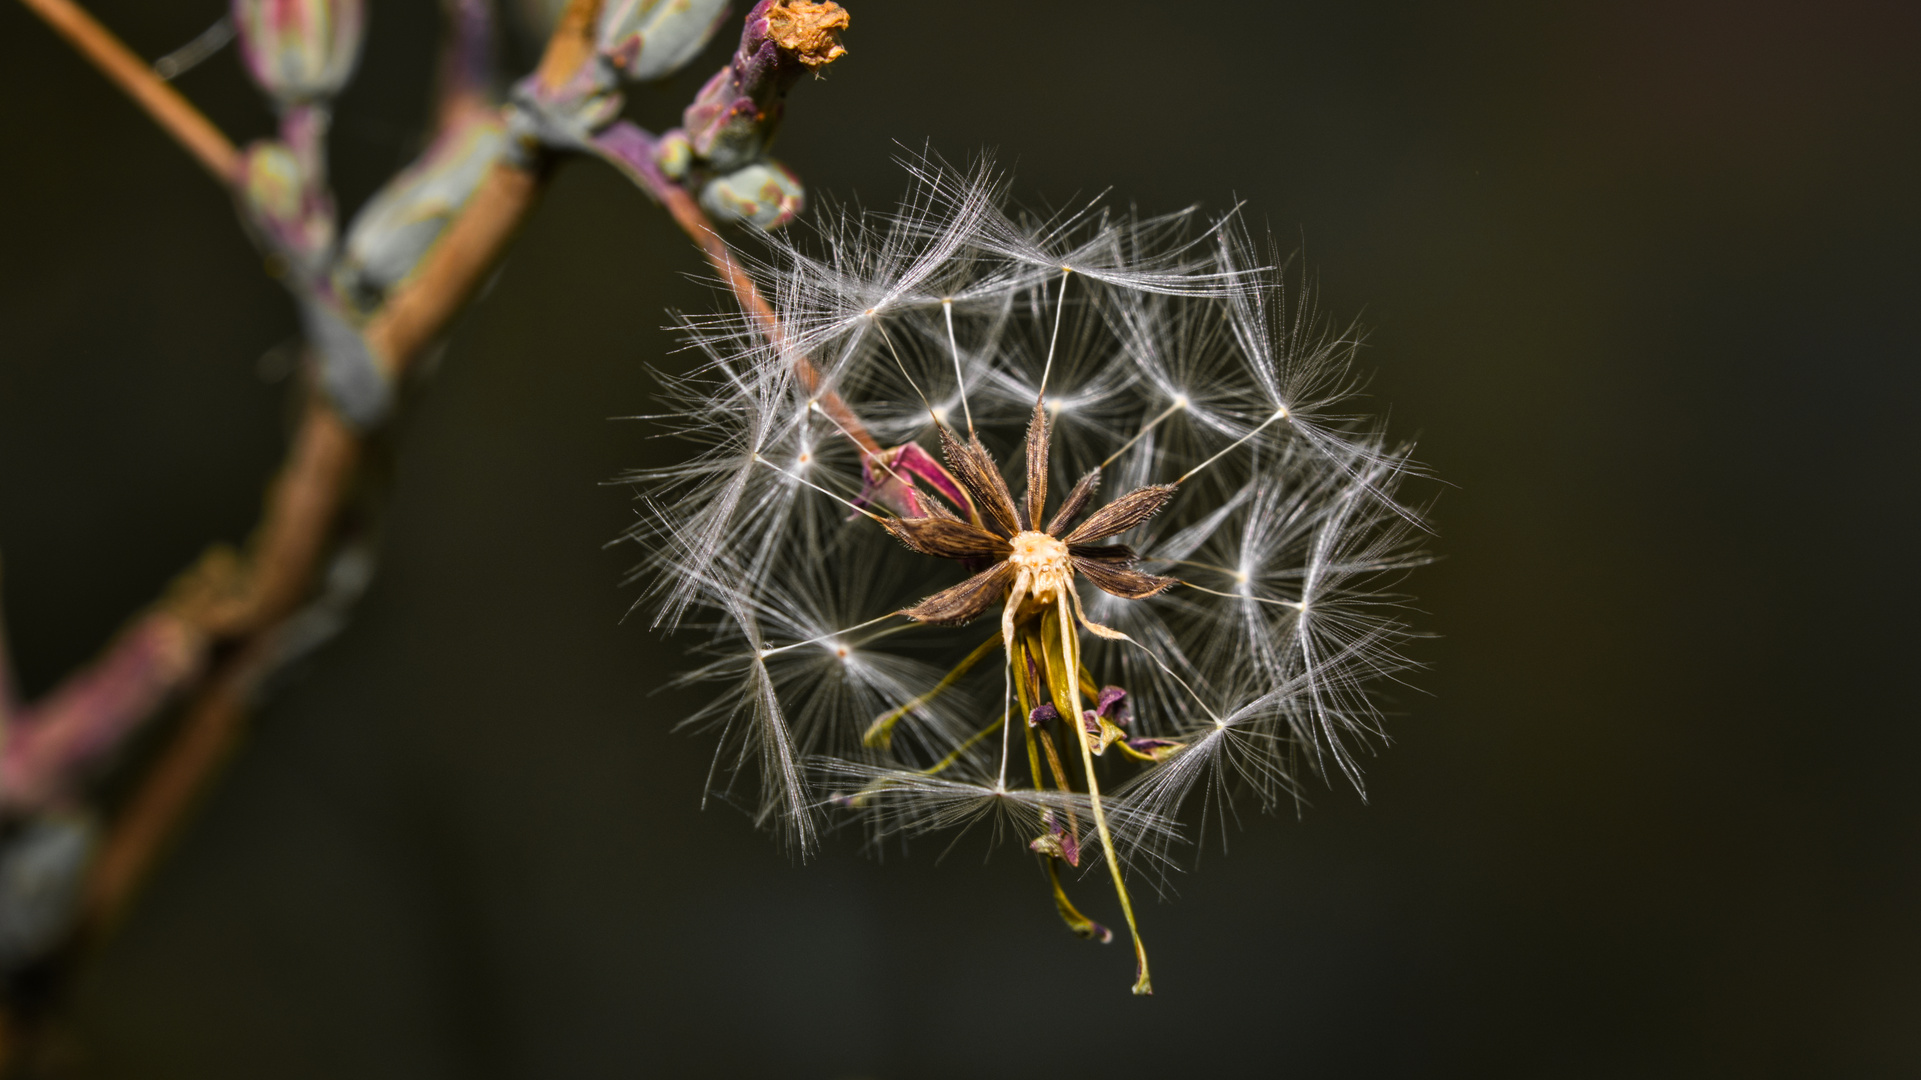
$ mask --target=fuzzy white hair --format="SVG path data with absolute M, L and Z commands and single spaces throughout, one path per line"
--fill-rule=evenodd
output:
M 1414 463 L 1351 406 L 1358 335 L 1321 319 L 1306 288 L 1291 287 L 1232 216 L 1209 225 L 1192 212 L 1148 218 L 1089 205 L 1067 215 L 1025 217 L 1008 209 L 1006 186 L 985 163 L 965 171 L 917 157 L 909 194 L 891 214 L 828 208 L 809 239 L 776 238 L 745 266 L 776 314 L 777 333 L 751 310 L 686 319 L 682 326 L 705 359 L 686 375 L 666 379 L 661 421 L 702 448 L 686 462 L 631 474 L 643 512 L 629 536 L 648 553 L 637 571 L 660 626 L 706 627 L 705 662 L 686 677 L 729 686 L 696 720 L 723 727 L 720 767 L 757 769 L 764 793 L 757 808 L 805 851 L 825 817 L 863 815 L 877 836 L 916 834 L 992 818 L 1025 829 L 1091 810 L 1088 794 L 1011 781 L 1013 714 L 1008 664 L 974 663 L 999 640 L 993 628 L 917 623 L 902 614 L 923 597 L 958 580 L 949 565 L 909 550 L 879 523 L 876 480 L 904 480 L 877 447 L 936 446 L 948 431 L 975 435 L 997 460 L 1014 458 L 1039 402 L 1047 416 L 1051 491 L 1099 468 L 1107 495 L 1155 484 L 1179 485 L 1163 512 L 1119 535 L 1146 568 L 1180 583 L 1144 600 L 1078 587 L 1090 634 L 1080 661 L 1094 680 L 1124 688 L 1132 711 L 1125 734 L 1149 750 L 1101 763 L 1115 859 L 1159 864 L 1179 835 L 1175 822 L 1198 789 L 1224 812 L 1241 791 L 1265 807 L 1297 798 L 1309 774 L 1361 783 L 1358 755 L 1383 737 L 1377 687 L 1408 669 L 1400 578 L 1419 562 L 1420 515 L 1397 495 Z

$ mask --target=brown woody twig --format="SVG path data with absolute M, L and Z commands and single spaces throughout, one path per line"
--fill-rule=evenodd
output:
M 172 700 L 186 699 L 180 722 L 117 816 L 83 884 L 76 941 L 95 941 L 115 924 L 242 730 L 257 688 L 283 656 L 278 632 L 316 593 L 316 579 L 366 462 L 363 438 L 311 387 L 286 459 L 267 494 L 260 523 L 242 553 L 216 547 L 185 572 L 163 598 L 130 622 L 99 657 L 27 709 L 12 705 L 4 637 L 0 635 L 0 720 L 9 734 L 0 753 L 0 814 L 32 812 L 76 795 L 64 789 L 91 761 Z M 373 354 L 396 379 L 438 338 L 483 282 L 541 195 L 547 170 L 539 160 L 530 165 L 496 163 L 412 276 L 396 289 L 361 331 Z M 232 143 L 190 103 L 71 0 L 21 0 L 114 82 L 227 188 L 236 184 L 239 156 Z M 702 250 L 738 301 L 777 346 L 783 344 L 780 322 L 692 196 L 678 184 L 650 183 L 648 188 Z M 558 89 L 593 59 L 600 0 L 572 0 L 548 42 L 535 77 L 548 90 Z M 446 65 L 439 114 L 442 125 L 466 122 L 481 105 L 477 84 L 461 66 L 477 49 L 457 32 Z M 796 372 L 818 403 L 868 455 L 882 452 L 858 418 L 805 357 L 795 357 Z M 22 1026 L 0 1009 L 0 1072 Z
M 79 933 L 89 936 L 112 924 L 238 733 L 254 688 L 276 658 L 275 632 L 313 594 L 315 577 L 365 453 L 359 435 L 316 393 L 306 406 L 286 462 L 269 490 L 263 516 L 242 557 L 222 548 L 209 552 L 147 613 L 135 619 L 96 660 L 11 720 L 6 759 L 0 762 L 0 808 L 21 812 L 68 794 L 9 778 L 69 776 L 73 760 L 88 756 L 183 692 L 190 699 L 177 732 L 133 794 L 91 867 L 85 889 Z M 543 170 L 497 165 L 412 278 L 402 286 L 364 332 L 374 351 L 398 375 L 440 334 L 490 270 L 539 196 Z M 224 134 L 71 0 L 22 0 L 122 88 L 224 184 L 231 183 L 238 155 Z M 591 56 L 590 30 L 599 0 L 577 0 L 549 44 L 543 71 Z
M 140 105 L 149 115 L 223 184 L 232 184 L 237 172 L 238 153 L 231 141 L 174 88 L 154 75 L 150 67 L 72 0 L 21 0 Z

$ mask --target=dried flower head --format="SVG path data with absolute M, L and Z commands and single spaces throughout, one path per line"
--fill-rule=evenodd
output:
M 1004 188 L 984 165 L 967 174 L 917 160 L 911 195 L 892 215 L 827 212 L 815 246 L 777 239 L 751 270 L 775 310 L 685 321 L 705 360 L 691 375 L 665 380 L 669 409 L 657 418 L 706 448 L 687 462 L 634 474 L 644 509 L 630 536 L 650 553 L 642 569 L 660 625 L 703 629 L 706 661 L 684 681 L 725 683 L 727 690 L 693 719 L 724 732 L 716 765 L 732 776 L 753 761 L 762 782 L 758 816 L 806 850 L 821 824 L 849 814 L 883 838 L 989 822 L 1039 855 L 1063 920 L 1082 937 L 1112 937 L 1067 899 L 1058 868 L 1106 865 L 1136 948 L 1138 994 L 1152 989 L 1126 879 L 1169 866 L 1186 802 L 1202 791 L 1201 816 L 1241 794 L 1267 807 L 1297 798 L 1302 776 L 1342 774 L 1359 787 L 1356 753 L 1381 731 L 1370 684 L 1406 668 L 1395 580 L 1415 563 L 1416 515 L 1396 500 L 1408 453 L 1347 412 L 1355 337 L 1330 331 L 1305 298 L 1291 295 L 1231 219 L 1196 230 L 1192 213 L 1145 218 L 1099 210 L 1025 221 L 1004 208 Z

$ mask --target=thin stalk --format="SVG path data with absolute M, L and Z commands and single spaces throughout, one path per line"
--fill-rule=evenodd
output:
M 825 388 L 818 367 L 790 347 L 783 328 L 774 310 L 759 293 L 751 277 L 744 271 L 693 196 L 678 185 L 650 183 L 647 190 L 658 198 L 687 235 L 697 243 L 742 307 L 754 318 L 771 344 L 784 355 L 789 355 L 797 377 L 808 395 L 817 399 L 821 408 L 864 453 L 871 455 L 883 450 L 856 413 L 835 391 Z
M 1104 469 L 1170 416 L 1188 407 L 1188 399 L 1182 397 L 1149 421 L 1131 438 L 1102 462 L 1098 467 Z
M 1044 397 L 1054 360 L 1063 313 L 1066 288 L 1072 271 L 1064 266 L 1060 288 L 1057 298 L 1057 309 L 1048 352 L 1037 394 L 1037 400 Z
M 960 397 L 970 434 L 974 433 L 975 429 L 966 392 L 960 356 L 954 330 L 952 309 L 954 304 L 951 299 L 943 299 L 943 313 L 957 380 L 957 392 Z
M 1080 726 L 1082 710 L 1078 680 L 1070 675 L 1069 679 L 1072 714 L 1070 725 L 1080 748 L 1096 829 L 1101 839 L 1119 900 L 1131 935 L 1137 957 L 1137 980 L 1132 989 L 1135 995 L 1151 995 L 1152 989 L 1147 956 L 1124 880 L 1119 853 L 1108 826 L 1095 772 L 1092 750 Z M 1077 671 L 1079 666 L 1078 638 L 1075 619 L 1064 589 L 1055 599 L 1059 609 L 1063 654 L 1071 670 Z
M 1287 409 L 1281 407 L 1260 425 L 1222 449 L 1171 483 L 1177 485 L 1197 474 L 1230 452 L 1248 441 L 1274 423 L 1291 415 Z
M 1041 859 L 1047 871 L 1058 913 L 1073 933 L 1084 939 L 1097 940 L 1104 944 L 1112 942 L 1112 931 L 1080 912 L 1067 896 L 1061 883 L 1053 856 L 1043 855 Z
M 989 638 L 969 653 L 932 688 L 898 707 L 883 714 L 874 721 L 862 736 L 863 745 L 885 747 L 890 745 L 893 727 L 901 718 L 934 700 L 951 687 L 992 650 L 1001 644 L 999 636 Z

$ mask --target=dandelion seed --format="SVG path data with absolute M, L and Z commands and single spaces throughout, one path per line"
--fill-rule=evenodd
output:
M 670 427 L 706 447 L 692 462 L 633 476 L 644 492 L 640 541 L 663 625 L 708 611 L 704 663 L 684 678 L 728 687 L 695 721 L 722 731 L 721 766 L 760 773 L 759 811 L 806 849 L 819 827 L 847 817 L 881 838 L 973 829 L 1012 835 L 1042 863 L 1056 911 L 1074 934 L 1105 942 L 1114 934 L 1078 907 L 1060 870 L 1103 866 L 1136 954 L 1136 993 L 1153 989 L 1133 893 L 1142 880 L 1159 887 L 1198 791 L 1200 823 L 1228 817 L 1238 794 L 1269 808 L 1298 798 L 1308 776 L 1361 782 L 1357 756 L 1382 735 L 1376 687 L 1408 669 L 1396 581 L 1418 562 L 1414 511 L 1397 500 L 1410 457 L 1344 409 L 1356 334 L 1331 334 L 1304 298 L 1291 301 L 1232 219 L 1197 228 L 1194 214 L 1139 219 L 1094 207 L 1035 221 L 1004 210 L 1005 185 L 983 167 L 960 173 L 930 159 L 908 163 L 916 186 L 892 215 L 829 211 L 817 221 L 818 244 L 774 237 L 762 257 L 742 259 L 776 310 L 783 346 L 770 348 L 752 314 L 705 317 L 684 324 L 707 362 L 667 385 Z

